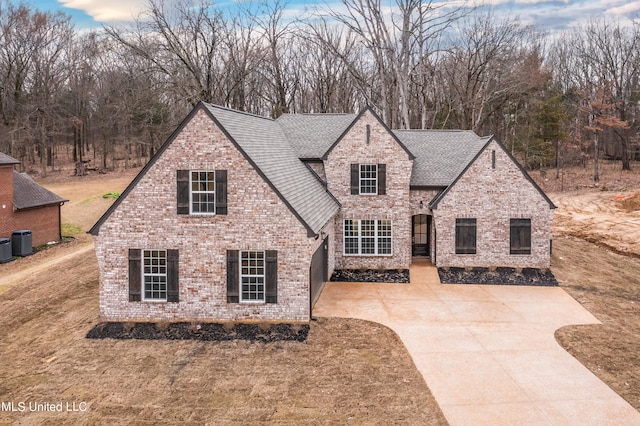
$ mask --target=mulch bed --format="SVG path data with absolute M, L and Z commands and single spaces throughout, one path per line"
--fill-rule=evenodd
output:
M 535 268 L 524 268 L 518 272 L 516 268 L 500 267 L 491 272 L 488 268 L 472 268 L 470 271 L 464 268 L 453 267 L 449 268 L 437 268 L 441 283 L 446 284 L 476 284 L 509 285 L 544 286 L 558 286 L 558 282 L 553 274 L 550 270 L 543 270 Z
M 335 270 L 331 276 L 330 281 L 341 282 L 375 282 L 398 283 L 410 283 L 409 269 L 403 269 L 379 270 L 366 269 L 358 270 L 349 269 L 347 270 Z
M 260 342 L 264 343 L 280 341 L 291 341 L 306 342 L 311 327 L 307 324 L 238 324 L 232 325 L 216 323 L 195 323 L 187 322 L 165 323 L 142 323 L 105 322 L 98 324 L 87 333 L 86 337 L 92 339 L 103 339 L 107 338 L 118 339 L 163 340 L 190 340 L 213 341 L 247 340 L 253 342 Z

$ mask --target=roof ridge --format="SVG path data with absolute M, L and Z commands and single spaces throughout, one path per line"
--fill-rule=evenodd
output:
M 257 118 L 258 118 L 270 121 L 275 122 L 275 120 L 269 117 L 264 116 L 244 111 L 234 109 L 215 104 L 208 103 L 206 102 L 201 102 L 209 108 L 219 109 L 222 110 L 252 117 Z
M 304 116 L 339 116 L 358 115 L 355 113 L 327 113 L 315 112 L 303 113 L 299 113 L 295 112 L 297 113 L 284 113 L 280 116 L 289 116 L 293 115 Z
M 461 133 L 476 133 L 472 130 L 456 129 L 395 129 L 394 132 L 398 131 L 409 132 L 440 132 Z

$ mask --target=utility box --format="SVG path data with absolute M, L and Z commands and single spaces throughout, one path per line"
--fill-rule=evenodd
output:
M 14 260 L 13 256 L 12 255 L 12 251 L 11 240 L 8 238 L 0 238 L 0 264 L 9 262 L 10 261 Z
M 32 248 L 32 232 L 29 230 L 19 230 L 13 232 L 11 240 L 12 242 L 12 246 L 13 256 L 28 256 L 33 253 Z

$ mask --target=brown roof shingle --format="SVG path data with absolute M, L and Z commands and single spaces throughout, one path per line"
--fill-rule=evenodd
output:
M 30 208 L 62 203 L 68 201 L 36 183 L 31 177 L 25 174 L 14 171 L 14 180 L 13 184 L 14 188 L 14 206 L 19 210 Z

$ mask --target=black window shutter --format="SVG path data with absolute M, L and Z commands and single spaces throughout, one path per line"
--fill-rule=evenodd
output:
M 455 248 L 455 254 L 476 254 L 476 219 L 456 219 Z
M 177 214 L 189 214 L 189 196 L 190 190 L 189 185 L 190 181 L 189 176 L 189 170 L 177 170 Z
M 141 249 L 129 249 L 129 301 L 134 302 L 141 301 Z
M 377 171 L 378 191 L 378 195 L 385 195 L 386 193 L 386 164 L 378 164 L 377 167 Z
M 359 164 L 351 164 L 350 183 L 351 189 L 351 195 L 358 195 L 360 190 L 360 168 Z
M 167 250 L 167 302 L 179 302 L 179 254 L 178 250 Z
M 277 251 L 273 250 L 268 250 L 264 253 L 266 258 L 265 263 L 266 299 L 266 303 L 277 303 Z
M 227 170 L 215 170 L 215 192 L 216 214 L 225 215 L 227 214 Z
M 227 303 L 239 303 L 239 250 L 227 250 Z
M 531 219 L 510 219 L 510 254 L 531 254 Z

